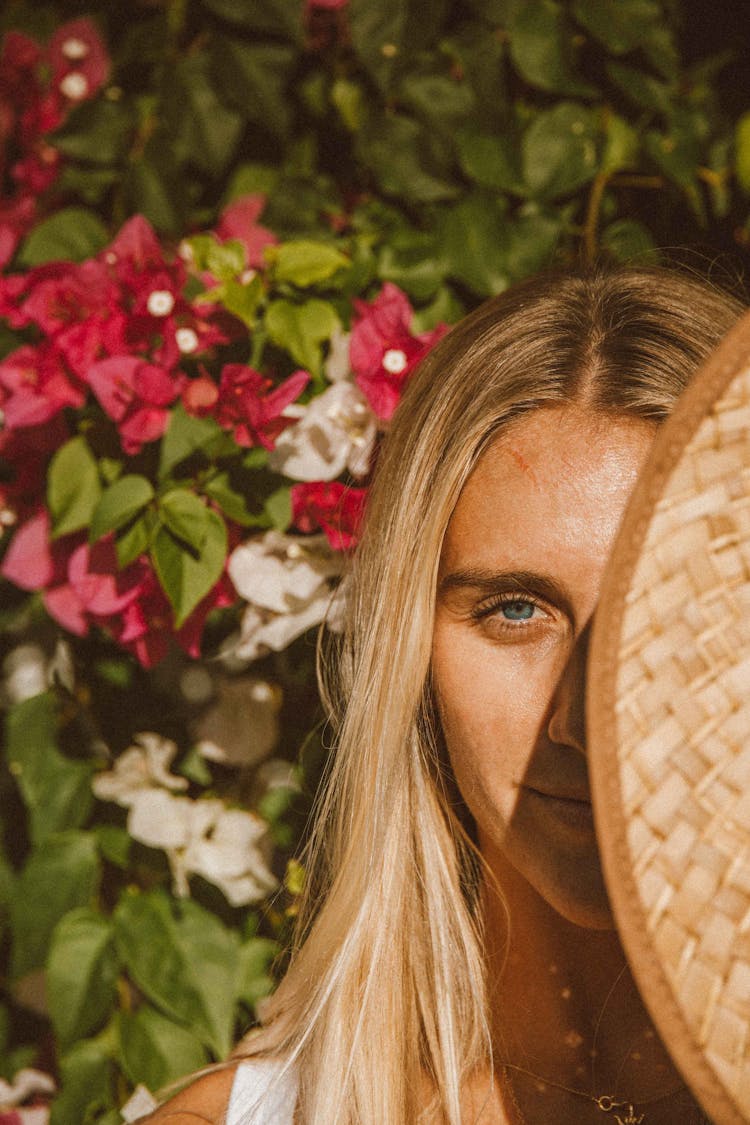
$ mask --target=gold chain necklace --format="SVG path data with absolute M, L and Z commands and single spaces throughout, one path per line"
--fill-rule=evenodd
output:
M 566 1086 L 561 1083 L 545 1079 L 526 1069 L 515 1064 L 505 1063 L 501 1065 L 504 1071 L 515 1071 L 547 1086 L 553 1087 L 590 1102 L 600 1111 L 607 1114 L 612 1113 L 615 1121 L 620 1125 L 641 1125 L 646 1119 L 643 1113 L 638 1115 L 636 1103 L 629 1101 L 619 1101 L 609 1095 L 595 1095 Z M 512 1083 L 508 1076 L 507 1087 L 512 1103 L 522 1125 L 526 1125 L 526 1118 L 517 1101 Z M 642 1105 L 649 1105 L 665 1099 L 685 1089 L 684 1084 L 673 1090 L 640 1103 Z

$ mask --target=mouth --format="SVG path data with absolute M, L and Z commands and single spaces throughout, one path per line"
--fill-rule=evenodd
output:
M 588 831 L 593 831 L 593 812 L 589 793 L 548 792 L 528 787 L 527 791 L 540 805 L 559 820 L 571 827 Z

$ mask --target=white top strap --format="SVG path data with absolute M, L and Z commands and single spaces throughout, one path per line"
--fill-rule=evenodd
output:
M 241 1063 L 236 1070 L 225 1125 L 293 1125 L 294 1110 L 297 1098 L 297 1077 L 295 1069 L 291 1067 L 285 1070 L 283 1063 L 276 1060 L 256 1059 Z

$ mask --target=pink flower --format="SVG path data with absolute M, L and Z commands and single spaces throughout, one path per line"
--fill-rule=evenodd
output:
M 179 630 L 174 631 L 172 607 L 149 565 L 144 563 L 138 596 L 125 606 L 118 620 L 111 623 L 113 634 L 119 644 L 130 651 L 146 669 L 152 667 L 166 657 L 174 639 L 192 659 L 200 656 L 200 643 L 207 616 L 214 609 L 233 604 L 235 594 L 225 574 L 209 593 L 205 596 Z
M 79 18 L 67 22 L 56 30 L 48 44 L 48 56 L 56 89 L 69 101 L 77 103 L 93 97 L 109 77 L 110 60 L 105 46 L 92 21 L 86 18 Z
M 301 483 L 294 485 L 291 490 L 293 518 L 294 527 L 308 534 L 321 528 L 334 550 L 346 550 L 356 545 L 367 499 L 367 489 L 349 487 L 338 481 Z
M 108 415 L 117 423 L 123 448 L 126 453 L 133 454 L 138 452 L 143 444 L 158 439 L 165 431 L 169 415 L 167 406 L 179 396 L 184 380 L 181 376 L 176 378 L 162 368 L 132 356 L 116 356 L 95 363 L 88 371 L 88 381 L 98 400 Z
M 42 590 L 46 609 L 55 620 L 70 632 L 82 636 L 88 632 L 92 619 L 102 624 L 122 611 L 139 596 L 142 578 L 138 563 L 119 572 L 112 535 L 108 536 L 91 546 L 81 533 L 52 540 L 49 513 L 41 509 L 17 529 L 6 553 L 0 571 L 4 577 L 24 590 Z
M 273 449 L 275 437 L 294 419 L 283 417 L 283 410 L 298 398 L 309 381 L 308 373 L 300 370 L 294 373 L 273 390 L 272 382 L 250 367 L 239 364 L 227 364 L 222 370 L 219 388 L 219 397 L 215 416 L 222 427 L 233 430 L 235 441 L 242 446 L 262 445 L 267 449 Z
M 85 400 L 85 389 L 70 379 L 58 351 L 51 344 L 42 344 L 36 347 L 25 345 L 17 349 L 0 362 L 0 386 L 7 392 L 2 405 L 5 428 L 10 429 L 38 425 L 51 419 L 67 406 L 81 406 Z
M 414 336 L 411 331 L 413 309 L 405 294 L 394 284 L 387 281 L 376 299 L 370 303 L 358 300 L 353 303 L 358 315 L 352 330 L 350 344 L 350 360 L 355 379 L 374 412 L 380 419 L 387 421 L 391 418 L 405 386 L 415 367 L 447 330 L 447 325 L 441 325 L 429 332 Z
M 263 251 L 266 246 L 277 244 L 278 240 L 272 232 L 256 222 L 265 205 L 265 196 L 261 194 L 252 194 L 239 198 L 231 203 L 222 211 L 215 233 L 220 240 L 238 239 L 246 246 L 248 266 L 258 268 L 264 264 Z

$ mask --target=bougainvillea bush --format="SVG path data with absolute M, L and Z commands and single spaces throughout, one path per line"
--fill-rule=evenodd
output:
M 245 5 L 223 0 L 146 0 L 133 4 L 8 4 L 0 19 L 0 548 L 3 745 L 0 767 L 0 1125 L 57 1125 L 134 1120 L 162 1086 L 223 1055 L 254 1020 L 283 963 L 304 870 L 295 857 L 328 746 L 314 678 L 316 630 L 340 628 L 348 570 L 381 440 L 415 366 L 454 321 L 478 301 L 552 261 L 658 259 L 660 247 L 687 246 L 690 264 L 720 255 L 724 277 L 742 271 L 750 178 L 750 121 L 727 94 L 732 55 L 705 58 L 682 24 L 680 6 L 652 0 L 438 0 L 271 0 Z

